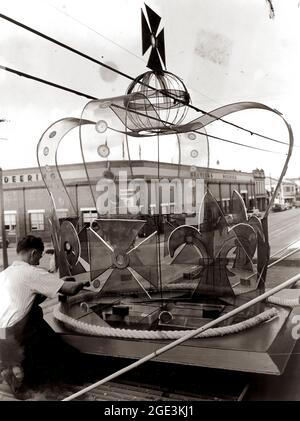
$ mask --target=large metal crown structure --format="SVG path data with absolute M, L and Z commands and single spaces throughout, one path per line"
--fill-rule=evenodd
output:
M 181 165 L 186 162 L 200 167 L 209 168 L 209 150 L 208 139 L 205 135 L 205 127 L 218 119 L 236 112 L 253 108 L 267 110 L 280 116 L 288 127 L 291 149 L 293 137 L 290 127 L 279 112 L 259 103 L 243 102 L 223 106 L 185 123 L 189 101 L 189 95 L 185 85 L 178 77 L 161 69 L 159 55 L 165 66 L 164 32 L 157 33 L 161 18 L 146 5 L 149 26 L 142 10 L 142 33 L 143 55 L 150 47 L 152 48 L 148 65 L 152 70 L 136 78 L 129 87 L 126 95 L 89 102 L 83 109 L 81 118 L 68 118 L 60 120 L 48 128 L 39 141 L 37 153 L 42 176 L 51 197 L 53 205 L 53 216 L 51 220 L 52 235 L 61 275 L 89 272 L 91 281 L 106 269 L 113 268 L 127 270 L 142 285 L 133 271 L 134 268 L 153 287 L 158 287 L 160 281 L 153 271 L 142 270 L 142 260 L 138 259 L 136 254 L 138 249 L 143 250 L 148 240 L 136 246 L 135 239 L 145 222 L 123 218 L 118 221 L 114 218 L 114 212 L 108 215 L 110 219 L 101 218 L 104 212 L 98 204 L 95 191 L 91 184 L 92 178 L 103 176 L 105 180 L 115 181 L 115 177 L 109 167 L 102 173 L 90 168 L 88 164 L 92 148 L 94 152 L 93 162 L 110 159 L 111 151 L 109 144 L 109 138 L 118 136 L 122 140 L 113 146 L 122 145 L 122 159 L 125 159 L 125 148 L 127 152 L 127 160 L 130 176 L 134 176 L 131 155 L 131 147 L 136 138 L 148 138 L 152 142 L 155 135 L 159 149 L 160 138 L 171 136 L 177 137 L 178 157 L 178 175 L 180 175 Z M 258 246 L 265 251 L 258 254 L 258 282 L 261 286 L 265 277 L 268 253 L 266 222 L 253 217 L 248 222 L 244 202 L 237 192 L 233 193 L 231 204 L 234 224 L 229 226 L 224 214 L 211 193 L 207 191 L 200 213 L 203 217 L 198 228 L 186 226 L 178 227 L 170 233 L 170 222 L 166 227 L 170 256 L 174 255 L 176 248 L 183 244 L 195 246 L 200 257 L 198 263 L 202 268 L 199 273 L 202 285 L 210 292 L 223 291 L 232 295 L 233 291 L 226 277 L 230 275 L 226 268 L 228 261 L 227 255 L 231 249 L 235 248 L 235 262 L 233 268 L 253 269 L 253 258 Z M 91 199 L 100 217 L 88 228 L 80 228 L 78 210 L 65 184 L 58 164 L 57 155 L 59 144 L 69 131 L 79 126 L 80 148 L 87 180 L 90 184 Z M 60 208 L 68 209 L 68 221 L 59 221 L 55 211 Z M 151 259 L 151 266 L 157 266 L 156 250 Z M 259 262 L 260 256 L 266 258 L 264 263 Z M 266 218 L 270 208 L 271 202 L 264 217 Z M 81 257 L 86 264 L 79 263 Z M 155 241 L 151 235 L 149 241 Z M 175 261 L 181 260 L 177 256 Z
M 244 202 L 238 191 L 233 191 L 230 200 L 230 221 L 208 187 L 199 210 L 199 219 L 197 225 L 177 224 L 169 219 L 164 219 L 164 239 L 159 228 L 161 217 L 160 202 L 154 217 L 147 207 L 133 214 L 121 212 L 123 195 L 129 193 L 121 190 L 115 201 L 109 199 L 105 202 L 99 192 L 114 190 L 116 184 L 122 182 L 115 170 L 118 165 L 132 181 L 136 175 L 135 162 L 132 157 L 139 141 L 145 140 L 160 151 L 161 145 L 173 141 L 173 150 L 177 150 L 176 176 L 180 177 L 187 166 L 209 170 L 209 143 L 205 129 L 215 121 L 236 112 L 252 109 L 269 111 L 280 117 L 287 127 L 290 141 L 289 151 L 275 195 L 286 169 L 293 145 L 293 136 L 291 128 L 278 111 L 260 103 L 252 102 L 240 102 L 226 105 L 186 122 L 190 96 L 180 78 L 162 69 L 161 61 L 165 66 L 164 32 L 157 33 L 161 18 L 146 5 L 149 25 L 142 11 L 143 54 L 151 47 L 148 65 L 152 71 L 140 75 L 129 87 L 125 95 L 91 101 L 85 105 L 80 118 L 65 118 L 54 123 L 43 134 L 38 144 L 37 155 L 41 173 L 52 200 L 53 210 L 50 222 L 58 269 L 61 277 L 69 275 L 90 280 L 89 295 L 70 314 L 98 321 L 101 326 L 122 326 L 155 330 L 190 329 L 203 322 L 204 314 L 215 315 L 248 300 L 264 289 L 269 256 L 267 217 L 273 201 L 273 196 L 262 219 L 253 216 L 248 218 Z M 58 160 L 58 149 L 61 142 L 70 131 L 79 128 L 79 143 L 84 171 L 90 191 L 90 198 L 97 215 L 89 226 L 83 226 L 74 194 L 66 184 Z M 238 320 L 260 313 L 262 309 L 260 304 L 242 315 Z M 59 209 L 68 209 L 68 216 L 59 219 Z M 157 179 L 161 178 L 159 152 L 157 166 Z M 152 231 L 147 233 L 145 227 L 152 223 Z M 145 238 L 141 240 L 139 236 L 144 231 Z M 186 307 L 186 303 L 193 303 L 192 307 Z

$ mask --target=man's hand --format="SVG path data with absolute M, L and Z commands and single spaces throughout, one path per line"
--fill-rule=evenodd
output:
M 65 279 L 64 283 L 58 292 L 70 296 L 75 295 L 80 291 L 86 286 L 90 286 L 90 282 L 88 281 L 76 281 L 73 277 L 69 277 Z

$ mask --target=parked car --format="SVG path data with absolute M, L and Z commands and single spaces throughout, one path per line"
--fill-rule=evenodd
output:
M 2 236 L 0 236 L 0 248 L 2 248 L 3 247 Z M 6 247 L 9 247 L 9 241 L 6 237 Z
M 254 215 L 260 218 L 262 215 L 258 208 L 251 208 L 253 209 L 249 209 L 247 212 L 248 217 L 252 217 L 250 216 Z
M 273 212 L 278 212 L 283 211 L 288 209 L 288 205 L 286 204 L 275 203 L 272 208 Z

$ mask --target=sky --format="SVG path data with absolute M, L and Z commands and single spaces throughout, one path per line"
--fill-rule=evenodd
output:
M 300 13 L 299 0 L 273 0 L 274 17 L 270 18 L 270 2 L 263 0 L 148 0 L 146 4 L 162 17 L 160 28 L 164 27 L 167 69 L 183 80 L 190 94 L 193 105 L 208 112 L 230 103 L 244 101 L 259 102 L 279 111 L 292 127 L 296 144 L 286 173 L 288 177 L 300 177 L 299 161 L 300 155 L 300 120 L 298 116 L 298 104 L 300 89 Z M 141 55 L 141 10 L 145 3 L 139 0 L 38 0 L 0 0 L 1 13 L 46 34 L 131 76 L 135 77 L 147 71 L 148 54 Z M 17 76 L 0 69 L 0 117 L 9 121 L 0 124 L 0 165 L 3 169 L 37 167 L 36 146 L 43 132 L 55 121 L 67 117 L 80 117 L 88 99 Z M 74 54 L 0 18 L 0 65 L 16 69 L 99 98 L 109 98 L 125 94 L 130 80 Z M 210 140 L 210 167 L 250 171 L 255 168 L 263 168 L 267 176 L 278 177 L 284 164 L 288 147 L 245 132 L 218 121 L 207 128 L 209 134 L 271 151 L 265 152 L 237 146 L 214 139 Z M 246 128 L 284 142 L 288 142 L 287 130 L 281 118 L 267 111 L 251 110 L 233 114 L 225 119 Z M 79 161 L 78 133 L 72 133 L 60 147 L 59 163 Z M 175 139 L 161 141 L 161 159 L 176 162 L 178 155 Z M 141 140 L 142 158 L 157 159 L 152 137 Z M 132 158 L 138 158 L 138 143 L 132 144 Z M 188 112 L 185 123 L 196 117 L 200 113 Z M 115 155 L 116 139 L 110 145 L 112 153 L 111 160 Z M 194 162 L 190 159 L 186 161 L 190 166 Z

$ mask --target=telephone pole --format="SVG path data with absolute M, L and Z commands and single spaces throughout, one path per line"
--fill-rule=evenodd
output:
M 7 245 L 6 242 L 6 234 L 4 216 L 4 205 L 3 184 L 3 179 L 2 174 L 3 172 L 1 167 L 0 170 L 0 215 L 1 223 L 2 243 L 2 247 L 3 265 L 3 269 L 6 269 L 8 265 Z
M 0 219 L 1 225 L 2 245 L 2 251 L 3 269 L 6 269 L 8 265 L 8 257 L 7 253 L 6 234 L 5 226 L 4 213 L 4 205 L 3 184 L 3 172 L 1 166 L 0 169 Z M 11 121 L 4 118 L 0 118 L 0 123 L 5 123 Z M 7 140 L 7 138 L 5 137 L 1 137 L 0 140 Z

